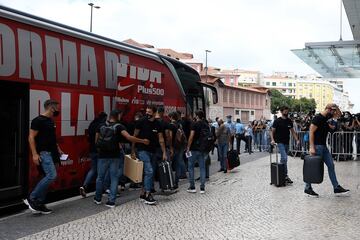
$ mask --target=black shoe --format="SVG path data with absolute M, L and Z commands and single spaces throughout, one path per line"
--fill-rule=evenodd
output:
M 106 207 L 113 208 L 115 207 L 115 203 L 113 202 L 107 201 L 105 205 Z
M 40 213 L 45 215 L 53 213 L 52 212 L 52 210 L 48 209 L 43 203 L 41 206 L 40 204 Z
M 227 173 L 227 170 L 222 171 L 225 173 Z
M 155 189 L 151 189 L 150 193 L 155 194 L 157 191 Z
M 83 186 L 79 188 L 80 195 L 84 198 L 86 198 L 86 190 L 84 186 Z
M 305 189 L 304 192 L 305 193 L 312 197 L 319 197 L 319 195 L 315 192 L 314 192 L 312 188 L 308 189 Z
M 37 202 L 32 200 L 29 198 L 25 199 L 23 201 L 33 213 L 40 213 L 40 206 Z
M 102 204 L 101 200 L 102 199 L 98 200 L 94 197 L 94 203 L 97 205 L 101 205 Z
M 141 202 L 142 201 L 145 201 L 146 197 L 146 196 L 145 192 L 144 194 L 141 194 L 139 198 Z
M 220 172 L 221 172 L 225 170 L 223 169 L 222 168 L 217 171 Z
M 187 176 L 185 174 L 184 176 L 180 176 L 179 180 L 180 178 L 180 180 L 187 179 Z
M 187 190 L 188 193 L 196 193 L 196 188 L 195 187 L 193 188 L 189 187 Z
M 199 177 L 195 179 L 195 181 L 199 181 L 200 179 L 200 177 Z
M 288 184 L 293 184 L 293 182 L 287 175 L 285 178 L 285 183 Z
M 134 190 L 141 189 L 142 188 L 140 184 L 132 183 L 131 182 L 129 189 L 130 190 Z
M 351 191 L 347 189 L 345 189 L 339 185 L 334 189 L 334 193 L 337 195 L 345 195 L 349 193 Z
M 150 193 L 149 193 L 145 199 L 145 204 L 152 205 L 156 204 L 156 201 Z
M 205 188 L 200 188 L 200 194 L 205 194 Z

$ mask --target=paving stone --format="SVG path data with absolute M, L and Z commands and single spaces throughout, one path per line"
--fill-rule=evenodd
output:
M 181 186 L 178 193 L 170 196 L 156 196 L 159 203 L 155 206 L 148 206 L 138 200 L 131 201 L 108 210 L 91 216 L 66 223 L 20 239 L 60 239 L 171 239 L 337 239 L 360 239 L 360 195 L 359 191 L 360 181 L 360 162 L 352 161 L 335 163 L 338 180 L 343 187 L 351 189 L 351 195 L 347 197 L 335 197 L 326 171 L 323 184 L 313 186 L 314 190 L 320 194 L 320 198 L 311 198 L 303 194 L 304 185 L 302 181 L 302 160 L 289 157 L 289 175 L 294 181 L 294 185 L 278 188 L 270 185 L 270 175 L 269 158 L 265 157 L 241 166 L 227 174 L 218 173 L 211 177 L 211 181 L 206 183 L 206 194 L 190 194 L 186 192 L 187 185 Z

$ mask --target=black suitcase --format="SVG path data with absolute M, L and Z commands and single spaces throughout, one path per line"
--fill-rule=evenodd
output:
M 238 154 L 236 150 L 230 150 L 230 152 L 229 150 L 227 154 L 228 166 L 228 170 L 231 170 L 240 165 L 240 159 Z
M 270 161 L 271 179 L 271 185 L 275 185 L 277 187 L 285 186 L 285 166 L 283 163 L 279 163 L 278 160 L 278 150 L 277 145 L 274 145 L 275 147 L 274 151 L 276 162 L 272 162 L 272 153 L 270 153 Z
M 161 161 L 158 166 L 159 180 L 160 188 L 165 191 L 168 191 L 173 189 L 174 187 L 174 177 L 173 175 L 171 163 L 170 163 L 167 161 Z
M 324 172 L 324 163 L 321 157 L 319 156 L 314 156 L 308 155 L 304 157 L 303 172 L 303 181 L 306 183 L 312 183 L 319 184 L 323 182 Z

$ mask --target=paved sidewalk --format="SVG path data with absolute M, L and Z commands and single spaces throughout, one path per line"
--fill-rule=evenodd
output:
M 131 201 L 109 210 L 46 230 L 21 239 L 170 239 L 360 239 L 360 162 L 353 161 L 335 163 L 339 182 L 345 187 L 351 189 L 351 195 L 347 197 L 335 197 L 326 171 L 324 183 L 313 188 L 321 195 L 318 199 L 308 197 L 303 194 L 302 171 L 302 160 L 289 157 L 289 173 L 294 182 L 293 186 L 278 188 L 269 185 L 269 162 L 267 157 L 243 165 L 236 171 L 227 174 L 219 173 L 215 174 L 207 185 L 205 194 L 190 194 L 186 192 L 187 185 L 181 186 L 179 193 L 168 197 L 162 196 L 157 196 L 158 206 L 147 206 L 137 200 Z

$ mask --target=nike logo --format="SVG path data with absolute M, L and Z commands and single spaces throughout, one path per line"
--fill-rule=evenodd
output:
M 121 86 L 120 82 L 118 85 L 118 91 L 123 91 L 133 86 L 134 84 L 129 85 L 125 86 Z

